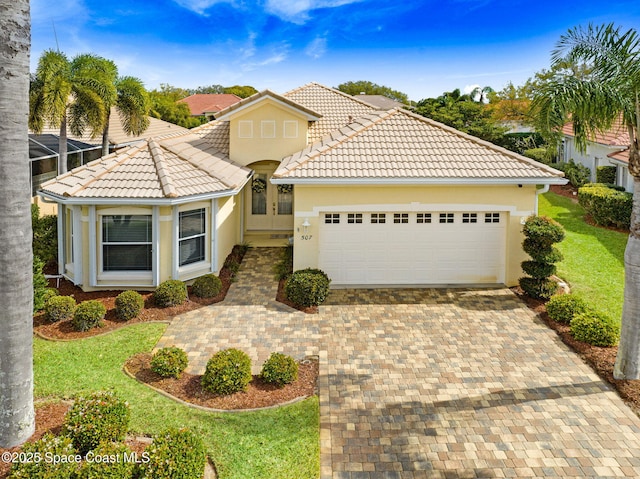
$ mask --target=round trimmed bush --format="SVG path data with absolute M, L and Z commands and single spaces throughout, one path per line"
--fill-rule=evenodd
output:
M 163 377 L 171 377 L 178 378 L 188 365 L 188 359 L 185 351 L 177 347 L 168 347 L 158 350 L 153 356 L 151 362 L 151 369 L 156 373 Z
M 329 286 L 331 281 L 325 273 L 318 269 L 309 268 L 293 272 L 287 280 L 285 284 L 285 293 L 288 299 L 294 303 L 303 307 L 318 306 L 324 302 L 329 292 Z
M 139 469 L 141 473 L 140 479 L 201 479 L 204 474 L 206 457 L 203 443 L 200 437 L 187 429 L 170 429 L 161 434 L 154 436 L 152 444 L 146 449 L 149 461 L 141 464 Z
M 160 284 L 154 292 L 154 299 L 156 304 L 160 307 L 167 307 L 179 305 L 186 301 L 187 295 L 186 285 L 181 280 L 167 280 Z
M 281 387 L 287 384 L 294 382 L 298 377 L 298 365 L 292 357 L 278 352 L 273 352 L 268 359 L 263 365 L 261 372 L 261 378 L 266 382 L 275 384 Z
M 53 296 L 45 304 L 45 309 L 44 307 L 46 318 L 51 322 L 56 322 L 72 319 L 77 305 L 75 299 L 69 296 Z
M 618 344 L 620 333 L 620 326 L 609 317 L 601 313 L 594 311 L 587 311 L 576 315 L 571 321 L 570 326 L 571 334 L 578 340 L 592 345 L 605 347 L 614 346 Z
M 77 306 L 73 314 L 72 325 L 76 331 L 87 331 L 92 328 L 100 325 L 106 314 L 106 308 L 99 300 L 89 300 L 83 302 Z
M 562 261 L 564 257 L 560 250 L 555 247 L 544 246 L 544 245 L 529 238 L 528 238 L 523 241 L 523 250 L 529 254 L 535 260 L 540 262 L 555 263 Z
M 544 279 L 529 277 L 523 277 L 519 279 L 519 284 L 523 291 L 529 296 L 536 299 L 547 300 L 557 293 L 558 285 L 555 281 L 548 279 Z
M 525 261 L 521 263 L 523 271 L 528 275 L 534 278 L 546 278 L 556 273 L 557 268 L 554 263 L 550 263 L 535 261 Z
M 586 302 L 582 299 L 571 294 L 553 295 L 546 304 L 546 310 L 551 319 L 568 325 L 576 315 L 586 312 L 588 308 Z
M 22 453 L 29 457 L 40 457 L 41 461 L 16 461 L 12 466 L 8 477 L 11 479 L 48 479 L 52 478 L 61 479 L 75 479 L 79 463 L 74 461 L 64 463 L 45 460 L 46 456 L 52 458 L 57 457 L 77 455 L 78 453 L 74 447 L 70 438 L 63 436 L 54 436 L 47 432 L 40 440 L 32 443 L 25 443 L 22 448 Z
M 126 321 L 134 318 L 138 316 L 144 307 L 144 300 L 141 294 L 136 291 L 130 290 L 128 291 L 124 291 L 117 296 L 115 302 L 115 310 L 117 318 Z
M 55 288 L 46 288 L 43 294 L 43 300 L 45 304 L 50 299 L 59 295 L 59 291 Z
M 103 442 L 88 454 L 88 460 L 83 463 L 77 476 L 78 479 L 131 479 L 136 469 L 136 463 L 130 459 L 133 455 L 131 449 L 123 443 Z M 110 459 L 107 461 L 101 459 L 106 457 Z
M 232 348 L 217 352 L 211 357 L 206 365 L 206 369 L 201 381 L 202 387 L 206 390 L 217 394 L 226 395 L 241 391 L 245 391 L 252 378 L 251 369 L 251 361 L 249 357 L 245 352 Z
M 195 279 L 192 285 L 192 293 L 196 296 L 202 298 L 209 298 L 214 297 L 218 295 L 222 288 L 222 283 L 220 279 L 213 274 L 209 274 L 202 276 Z
M 129 426 L 130 412 L 128 404 L 109 391 L 102 391 L 94 393 L 87 397 L 81 397 L 77 399 L 72 407 L 66 414 L 63 426 L 63 433 L 71 438 L 75 447 L 83 454 L 95 448 L 102 442 L 108 441 L 112 442 L 123 441 Z

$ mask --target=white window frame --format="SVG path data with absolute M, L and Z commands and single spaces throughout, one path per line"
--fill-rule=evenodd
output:
M 248 139 L 253 138 L 253 120 L 238 120 L 238 138 L 243 138 Z
M 298 132 L 298 121 L 286 120 L 283 123 L 283 138 L 293 139 L 294 138 L 298 138 L 299 133 Z
M 261 120 L 261 138 L 268 139 L 272 139 L 276 138 L 276 122 L 272 120 Z
M 211 202 L 198 202 L 174 207 L 173 212 L 173 276 L 178 279 L 185 281 L 190 279 L 212 271 L 212 251 L 213 245 L 211 239 L 211 233 L 213 221 L 212 216 L 212 206 Z M 204 240 L 205 248 L 205 255 L 204 260 L 184 265 L 180 265 L 180 226 L 180 213 L 203 209 L 204 210 L 205 228 Z
M 181 270 L 186 269 L 203 263 L 207 263 L 208 228 L 209 224 L 207 208 L 205 207 L 198 207 L 193 209 L 183 210 L 178 212 L 178 236 L 177 240 L 178 244 L 178 265 Z M 183 264 L 180 263 L 180 247 L 182 242 L 195 239 L 193 238 L 202 238 L 204 255 L 202 259 L 195 261 Z M 196 212 L 201 212 L 202 218 L 204 221 L 204 225 L 202 233 L 197 234 L 185 237 L 180 237 L 180 224 L 183 215 Z

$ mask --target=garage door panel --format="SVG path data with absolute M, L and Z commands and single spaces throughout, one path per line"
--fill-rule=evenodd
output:
M 320 244 L 319 265 L 332 279 L 334 284 L 450 284 L 497 283 L 503 281 L 505 265 L 505 214 L 490 212 L 491 223 L 486 223 L 484 211 L 474 214 L 431 212 L 431 223 L 425 222 L 427 213 L 414 213 L 398 214 L 394 224 L 394 213 L 385 212 L 385 223 L 372 222 L 372 213 L 361 213 L 361 223 L 347 223 L 347 213 L 340 213 L 340 223 L 334 224 L 321 223 L 319 239 Z M 454 221 L 440 223 L 441 213 L 445 221 Z M 379 222 L 379 215 L 374 219 Z

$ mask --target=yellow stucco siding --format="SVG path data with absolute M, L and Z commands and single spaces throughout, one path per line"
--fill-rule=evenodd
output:
M 221 269 L 224 262 L 235 244 L 239 243 L 240 239 L 240 195 L 224 198 L 218 198 L 218 206 L 216 215 L 218 232 L 217 241 L 217 273 Z
M 321 213 L 325 212 L 374 211 L 401 212 L 424 211 L 497 211 L 505 214 L 506 221 L 505 283 L 510 286 L 515 285 L 522 274 L 520 263 L 527 258 L 521 247 L 523 241 L 521 219 L 534 213 L 537 199 L 535 185 L 473 186 L 414 186 L 410 185 L 396 186 L 310 186 L 296 185 L 294 229 L 294 268 L 318 267 L 319 249 L 319 225 L 322 220 Z M 305 231 L 302 225 L 306 218 L 310 224 Z
M 244 166 L 257 161 L 266 160 L 279 160 L 286 156 L 303 149 L 307 146 L 307 137 L 308 121 L 302 114 L 287 106 L 279 103 L 272 99 L 267 99 L 231 115 L 230 120 L 230 157 L 232 161 Z

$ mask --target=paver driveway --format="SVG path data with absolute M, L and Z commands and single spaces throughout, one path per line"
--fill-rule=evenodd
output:
M 281 351 L 300 357 L 313 353 L 320 356 L 321 450 L 321 478 L 536 477 L 640 477 L 640 421 L 611 390 L 507 289 L 487 290 L 334 290 L 318 315 L 305 315 L 274 303 L 275 286 L 268 265 L 274 263 L 274 250 L 259 249 L 250 251 L 226 302 L 176 318 L 158 346 L 176 344 L 189 351 L 192 371 L 202 373 L 207 358 L 220 348 L 236 346 L 248 352 L 259 366 L 271 351 Z

